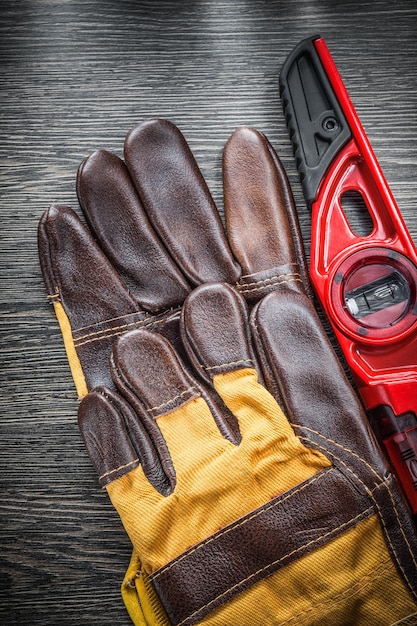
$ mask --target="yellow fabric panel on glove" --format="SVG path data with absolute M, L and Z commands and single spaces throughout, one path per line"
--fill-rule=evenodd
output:
M 55 300 L 53 303 L 55 312 L 59 323 L 64 343 L 69 364 L 79 398 L 84 397 L 88 392 L 84 375 L 78 355 L 74 345 L 74 341 L 72 333 L 70 321 L 61 303 Z
M 244 369 L 214 376 L 214 386 L 239 420 L 243 442 L 237 447 L 222 438 L 203 399 L 199 397 L 158 418 L 158 422 L 170 449 L 176 469 L 181 477 L 171 502 L 158 495 L 154 499 L 147 494 L 152 489 L 139 468 L 110 484 L 107 488 L 138 553 L 152 553 L 152 545 L 158 549 L 152 560 L 135 563 L 125 578 L 134 582 L 123 590 L 124 596 L 133 595 L 132 607 L 139 597 L 148 621 L 144 623 L 142 616 L 132 617 L 137 625 L 165 626 L 169 624 L 150 588 L 148 578 L 150 574 L 214 533 L 211 517 L 205 512 L 216 510 L 214 520 L 224 528 L 233 521 L 255 510 L 278 495 L 300 485 L 330 464 L 323 455 L 300 444 L 284 415 L 270 394 L 259 384 L 255 370 Z M 400 614 L 406 615 L 415 610 L 416 605 L 398 574 L 386 547 L 376 514 L 370 514 L 353 526 L 351 519 L 341 525 L 338 536 L 299 559 L 293 554 L 293 562 L 252 586 L 198 622 L 208 626 L 269 624 L 286 625 L 319 624 L 325 626 L 349 624 L 368 626 L 390 625 Z M 321 544 L 327 532 L 323 528 L 321 537 L 311 539 L 311 544 Z M 167 515 L 158 506 L 162 504 L 168 508 Z

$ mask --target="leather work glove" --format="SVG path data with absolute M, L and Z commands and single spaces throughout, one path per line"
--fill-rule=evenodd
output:
M 155 119 L 139 124 L 127 136 L 124 149 L 126 162 L 104 150 L 96 151 L 81 164 L 77 177 L 77 193 L 88 227 L 84 225 L 75 212 L 67 206 L 53 205 L 41 217 L 38 232 L 40 262 L 50 302 L 54 305 L 78 395 L 82 397 L 98 384 L 113 387 L 107 363 L 115 337 L 134 328 L 156 329 L 167 337 L 180 349 L 178 327 L 179 309 L 188 293 L 197 285 L 215 281 L 236 284 L 248 301 L 254 301 L 283 283 L 300 290 L 307 273 L 294 205 L 285 172 L 270 144 L 262 134 L 252 129 L 242 128 L 234 132 L 224 150 L 223 169 L 225 210 L 230 232 L 230 247 L 211 195 L 185 139 L 175 125 L 165 120 Z M 287 244 L 290 239 L 289 227 L 293 231 L 301 266 Z
M 111 358 L 111 374 L 120 394 L 134 410 L 134 415 L 112 401 L 112 392 L 102 387 L 91 392 L 80 403 L 79 425 L 90 456 L 135 548 L 122 592 L 134 624 L 183 626 L 193 624 L 255 626 L 273 625 L 370 626 L 417 623 L 417 587 L 416 536 L 405 506 L 370 431 L 358 400 L 328 342 L 309 298 L 285 287 L 264 297 L 249 314 L 243 297 L 229 284 L 211 284 L 198 287 L 187 298 L 181 312 L 181 337 L 189 359 L 184 363 L 170 343 L 160 334 L 138 329 L 116 339 Z M 224 400 L 225 412 L 212 412 L 210 386 Z M 236 421 L 240 435 L 233 435 L 229 413 Z M 268 380 L 273 396 L 258 379 Z
M 125 163 L 103 150 L 89 157 L 79 169 L 77 189 L 81 205 L 89 226 L 88 230 L 68 207 L 52 207 L 42 218 L 39 229 L 40 259 L 49 295 L 57 313 L 79 396 L 87 395 L 80 405 L 79 422 L 88 450 L 133 543 L 134 553 L 121 591 L 134 624 L 211 624 L 221 625 L 314 624 L 391 624 L 417 611 L 416 534 L 409 513 L 370 431 L 358 401 L 347 383 L 309 301 L 307 274 L 290 188 L 276 155 L 265 137 L 253 129 L 240 129 L 231 136 L 223 155 L 224 197 L 228 242 L 208 190 L 182 135 L 171 123 L 155 119 L 134 129 L 125 140 Z M 250 337 L 244 296 L 252 309 Z M 219 286 L 195 286 L 215 282 L 234 284 Z

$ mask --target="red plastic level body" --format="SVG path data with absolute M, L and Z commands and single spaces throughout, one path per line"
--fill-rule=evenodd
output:
M 320 38 L 313 43 L 351 130 L 352 138 L 340 151 L 320 183 L 317 196 L 312 206 L 311 278 L 318 296 L 332 326 L 354 376 L 367 411 L 387 406 L 394 416 L 409 416 L 417 418 L 417 256 L 416 249 L 324 40 Z M 386 450 L 400 480 L 413 511 L 417 514 L 417 426 L 412 425 L 391 433 L 384 438 Z M 365 237 L 359 236 L 352 231 L 342 206 L 342 194 L 353 191 L 360 193 L 373 222 L 372 232 Z M 381 299 L 393 296 L 402 291 L 406 294 L 391 306 L 373 311 L 368 315 L 355 317 L 362 301 L 366 303 L 366 298 Z

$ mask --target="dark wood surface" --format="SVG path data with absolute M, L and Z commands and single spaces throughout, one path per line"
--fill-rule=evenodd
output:
M 200 1 L 48 0 L 0 1 L 1 245 L 1 396 L 0 475 L 1 565 L 0 624 L 74 624 L 130 624 L 118 591 L 130 554 L 130 544 L 105 492 L 100 489 L 76 427 L 77 400 L 55 316 L 48 304 L 38 263 L 36 232 L 39 216 L 53 201 L 77 206 L 74 180 L 77 167 L 85 155 L 102 146 L 121 155 L 124 135 L 132 125 L 149 117 L 162 116 L 174 121 L 187 137 L 221 211 L 222 205 L 220 162 L 222 147 L 232 130 L 241 125 L 252 125 L 265 132 L 280 154 L 292 182 L 308 249 L 309 239 L 309 216 L 303 201 L 278 95 L 278 74 L 285 57 L 300 40 L 317 32 L 325 37 L 413 237 L 417 243 L 417 5 L 414 0 L 336 1 L 326 0 L 204 0 Z

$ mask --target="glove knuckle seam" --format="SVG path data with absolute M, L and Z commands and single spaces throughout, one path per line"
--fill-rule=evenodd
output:
M 204 370 L 208 371 L 213 370 L 225 368 L 236 365 L 244 365 L 249 368 L 254 366 L 252 359 L 240 359 L 242 360 L 238 360 L 211 366 L 202 366 Z
M 113 337 L 120 336 L 129 330 L 138 329 L 146 329 L 150 327 L 153 327 L 163 322 L 165 320 L 151 319 L 139 320 L 131 322 L 109 329 L 105 329 L 93 332 L 74 339 L 74 344 L 77 348 L 97 341 L 110 339 Z M 75 334 L 78 331 L 74 331 Z
M 246 285 L 237 284 L 237 289 L 242 293 L 247 293 L 251 292 L 260 291 L 264 289 L 273 288 L 282 285 L 295 282 L 303 282 L 301 278 L 297 278 L 295 273 L 292 278 L 288 278 L 285 280 L 278 280 L 282 277 L 278 276 L 273 278 L 275 279 L 271 279 L 260 281 L 254 282 L 246 286 Z M 289 274 L 285 276 L 290 276 Z M 284 277 L 284 275 L 281 276 Z
M 125 464 L 123 464 L 115 468 L 106 472 L 100 476 L 99 477 L 99 481 L 100 481 L 119 471 L 123 470 L 132 465 L 140 463 L 139 458 L 137 458 Z
M 242 276 L 241 276 L 240 280 L 249 279 L 262 273 L 264 272 L 258 272 L 260 271 L 249 274 L 246 274 Z M 299 264 L 296 262 L 291 262 L 286 264 L 286 267 L 293 266 L 297 268 L 299 267 Z M 267 271 L 269 270 L 265 270 L 263 271 Z M 299 273 L 297 272 L 296 272 L 297 274 Z M 272 267 L 271 270 L 273 269 Z M 281 274 L 284 275 L 286 274 Z
M 86 331 L 94 328 L 98 326 L 107 324 L 139 315 L 142 316 L 141 321 L 145 321 L 153 317 L 158 317 L 156 316 L 152 316 L 142 311 L 134 311 L 134 312 L 122 314 L 115 317 L 108 318 L 79 327 L 73 331 L 74 333 L 78 333 L 82 331 Z M 107 329 L 103 329 L 103 331 L 96 331 L 99 332 L 103 332 Z M 89 336 L 88 335 L 83 336 Z
M 177 400 L 178 400 L 188 395 L 189 396 L 186 400 L 192 399 L 194 397 L 200 397 L 197 387 L 191 386 L 184 390 L 180 393 L 159 405 L 152 407 L 146 409 L 148 413 L 155 413 L 160 411 L 160 410 L 175 404 Z

